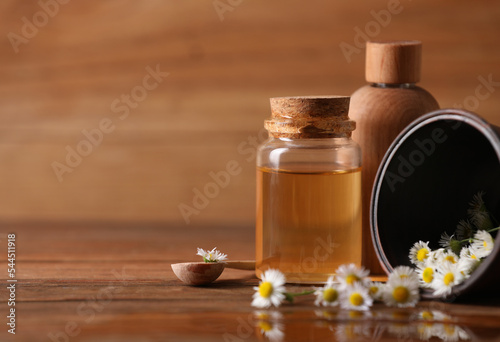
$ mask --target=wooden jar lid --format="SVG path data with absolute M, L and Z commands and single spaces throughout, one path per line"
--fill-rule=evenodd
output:
M 372 83 L 386 83 L 390 84 L 411 83 L 415 83 L 420 80 L 421 62 L 421 55 L 422 45 L 420 41 L 368 41 L 366 47 L 366 60 L 365 73 L 366 81 Z
M 343 137 L 350 137 L 352 132 L 355 128 L 355 121 L 349 120 L 348 113 L 350 97 L 346 96 L 301 96 L 299 97 L 278 97 L 270 99 L 272 114 L 271 118 L 265 121 L 265 127 L 273 137 L 281 138 L 320 138 Z

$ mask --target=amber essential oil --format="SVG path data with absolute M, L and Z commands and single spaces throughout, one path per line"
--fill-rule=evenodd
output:
M 361 168 L 329 172 L 305 173 L 277 170 L 261 167 L 257 167 L 256 268 L 256 273 L 259 278 L 266 269 L 273 268 L 278 269 L 285 274 L 288 283 L 324 283 L 341 264 L 350 263 L 361 265 L 362 214 L 361 201 Z

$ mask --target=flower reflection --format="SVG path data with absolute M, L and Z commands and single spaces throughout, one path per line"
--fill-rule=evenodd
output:
M 436 310 L 423 310 L 418 313 L 417 318 L 417 319 L 421 320 L 430 321 L 440 321 L 451 322 L 452 318 L 448 315 Z
M 315 310 L 315 315 L 320 318 L 328 320 L 334 320 L 338 318 L 339 317 L 339 313 L 338 311 L 328 310 Z
M 264 321 L 258 321 L 257 324 L 260 329 L 260 331 L 263 336 L 267 338 L 271 341 L 282 341 L 284 337 L 283 326 L 282 324 L 276 322 Z
M 314 314 L 328 324 L 329 328 L 335 335 L 335 339 L 339 341 L 378 341 L 385 338 L 394 338 L 399 341 L 403 340 L 408 341 L 427 341 L 431 339 L 434 341 L 455 341 L 470 340 L 468 333 L 461 327 L 454 323 L 452 317 L 436 310 L 423 310 L 417 313 L 406 310 L 395 310 L 388 312 L 369 315 L 368 313 L 355 311 L 353 314 L 349 312 L 332 310 L 316 310 Z
M 344 321 L 359 320 L 366 319 L 372 317 L 372 313 L 369 311 L 345 310 L 331 310 L 326 309 L 322 310 L 315 310 L 315 315 L 320 318 L 328 320 L 335 320 Z
M 372 341 L 372 332 L 369 325 L 357 322 L 349 322 L 344 324 L 340 324 L 334 329 L 335 335 L 338 341 Z
M 256 325 L 259 330 L 260 334 L 269 340 L 274 342 L 283 341 L 285 335 L 284 332 L 284 328 L 283 324 L 279 322 L 283 317 L 281 313 L 276 311 L 272 311 L 268 312 L 264 311 L 257 311 L 253 313 L 257 317 Z
M 309 322 L 313 313 L 314 317 L 314 333 L 308 337 L 314 337 L 313 341 L 322 341 L 326 338 L 337 341 L 381 341 L 385 340 L 404 341 L 464 341 L 472 339 L 465 329 L 456 324 L 452 317 L 440 311 L 429 309 L 417 311 L 413 309 L 375 310 L 366 312 L 341 310 L 337 308 L 326 308 L 312 312 L 302 311 L 293 313 L 293 319 L 289 321 L 292 313 L 288 313 L 285 317 L 278 311 L 268 310 L 254 312 L 256 329 L 261 338 L 267 341 L 284 341 L 299 334 L 306 334 L 302 320 Z
M 453 323 L 452 317 L 436 310 L 424 310 L 419 313 L 417 319 L 423 321 L 425 321 L 416 325 L 420 340 L 428 340 L 433 337 L 436 337 L 444 341 L 453 341 L 468 340 L 471 338 L 464 329 Z
M 392 336 L 394 336 L 398 338 L 398 340 L 407 340 L 412 338 L 415 334 L 415 327 L 407 323 L 393 323 L 388 326 L 388 333 Z
M 455 341 L 468 340 L 471 338 L 464 329 L 459 326 L 454 324 L 438 323 L 422 323 L 417 326 L 418 333 L 421 340 L 428 340 L 433 337 L 437 337 L 443 341 Z

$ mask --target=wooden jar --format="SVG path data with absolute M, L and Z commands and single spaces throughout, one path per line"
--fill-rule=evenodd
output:
M 366 44 L 366 81 L 370 83 L 354 92 L 351 98 L 349 116 L 356 121 L 357 128 L 353 133 L 353 139 L 360 144 L 362 151 L 362 163 L 363 167 L 362 176 L 363 240 L 363 255 L 362 262 L 365 267 L 369 268 L 372 274 L 383 274 L 383 270 L 378 261 L 373 245 L 369 221 L 370 200 L 376 172 L 385 153 L 392 142 L 403 129 L 414 120 L 424 114 L 439 108 L 438 103 L 429 92 L 415 85 L 420 80 L 421 58 L 421 43 L 417 41 L 373 41 Z

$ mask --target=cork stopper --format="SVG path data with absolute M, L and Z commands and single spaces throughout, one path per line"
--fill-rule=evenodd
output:
M 368 41 L 366 47 L 366 60 L 365 73 L 366 81 L 372 83 L 386 83 L 390 84 L 415 83 L 420 80 L 421 62 L 421 55 L 422 45 L 420 41 Z
M 312 138 L 350 137 L 352 132 L 355 128 L 355 122 L 349 119 L 348 112 L 350 97 L 346 96 L 303 96 L 299 97 L 278 97 L 270 99 L 272 115 L 271 118 L 265 121 L 265 127 L 271 136 L 278 138 L 289 138 L 293 139 Z

